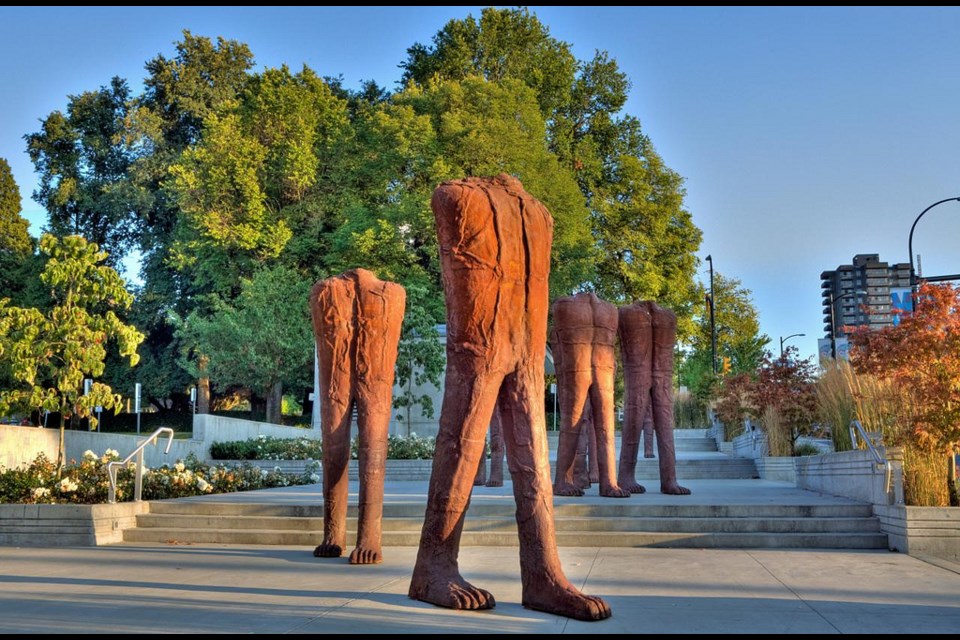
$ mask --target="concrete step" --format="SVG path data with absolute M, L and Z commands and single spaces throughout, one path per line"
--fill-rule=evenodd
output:
M 804 518 L 800 517 L 770 518 L 616 517 L 611 518 L 562 517 L 554 519 L 557 532 L 672 532 L 695 533 L 874 533 L 880 531 L 877 518 L 863 517 Z M 143 528 L 177 529 L 262 530 L 293 532 L 322 532 L 323 518 L 234 516 L 142 514 L 137 517 L 137 526 Z M 516 532 L 514 517 L 467 517 L 463 531 Z M 382 521 L 383 530 L 394 532 L 420 532 L 423 518 L 386 517 Z M 347 519 L 348 530 L 356 530 L 357 520 L 353 517 Z
M 803 504 L 795 505 L 767 504 L 685 505 L 644 503 L 642 494 L 625 499 L 611 499 L 601 504 L 578 503 L 578 498 L 558 498 L 554 506 L 554 518 L 575 517 L 606 518 L 629 517 L 665 518 L 670 517 L 705 518 L 867 518 L 872 516 L 872 507 L 867 504 Z M 150 503 L 150 515 L 161 514 L 200 516 L 236 516 L 322 518 L 323 508 L 319 501 L 316 505 L 288 504 L 253 504 L 249 503 L 177 500 L 173 501 L 154 501 Z M 468 519 L 480 517 L 514 517 L 515 507 L 512 499 L 506 499 L 502 503 L 474 502 L 469 508 Z M 425 510 L 424 501 L 411 501 L 407 503 L 392 502 L 384 504 L 384 518 L 399 517 L 422 518 Z M 352 503 L 348 508 L 348 517 L 357 517 L 357 507 Z
M 557 545 L 562 546 L 726 548 L 763 548 L 878 549 L 887 547 L 887 536 L 877 533 L 680 533 L 602 532 L 562 532 L 557 532 Z M 281 545 L 312 547 L 319 543 L 321 532 L 259 530 L 255 529 L 235 530 L 160 528 L 136 528 L 125 531 L 124 540 L 128 542 L 146 542 Z M 461 546 L 518 546 L 517 532 L 486 532 L 464 531 L 461 541 Z M 418 546 L 421 532 L 403 532 L 383 531 L 383 547 L 402 546 Z M 355 544 L 355 532 L 347 532 L 347 550 Z
M 793 504 L 749 502 L 742 504 L 653 503 L 657 495 L 605 500 L 594 497 L 556 499 L 554 510 L 558 544 L 564 546 L 634 546 L 764 548 L 882 548 L 887 544 L 870 505 L 854 503 L 823 503 L 816 497 Z M 265 504 L 195 500 L 150 502 L 150 513 L 138 515 L 138 528 L 127 530 L 123 539 L 132 542 L 165 542 L 315 546 L 322 537 L 323 515 L 322 504 Z M 462 545 L 517 546 L 515 506 L 510 495 L 485 495 L 472 504 L 465 522 Z M 425 496 L 415 492 L 404 497 L 396 496 L 384 505 L 383 542 L 385 546 L 417 546 L 423 521 Z M 348 506 L 347 531 L 356 531 L 357 507 Z

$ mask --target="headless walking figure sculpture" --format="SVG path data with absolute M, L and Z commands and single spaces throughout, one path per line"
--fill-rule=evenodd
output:
M 590 488 L 591 484 L 599 482 L 599 472 L 597 458 L 597 444 L 596 433 L 593 422 L 593 412 L 588 394 L 580 420 L 575 429 L 580 435 L 577 442 L 576 455 L 573 470 L 574 485 L 579 489 L 584 490 Z M 558 395 L 566 391 L 563 380 L 562 354 L 559 343 L 555 324 L 550 334 L 550 342 L 557 382 Z
M 359 455 L 360 487 L 357 545 L 350 555 L 350 564 L 373 564 L 382 562 L 381 526 L 388 425 L 390 417 L 394 371 L 405 305 L 405 289 L 398 284 L 379 280 L 369 271 L 357 269 L 316 283 L 311 292 L 311 313 L 318 351 L 323 453 L 324 538 L 313 554 L 318 557 L 340 557 L 345 549 L 351 418 L 356 405 L 360 444 Z
M 614 381 L 616 364 L 614 351 L 617 327 L 617 310 L 614 305 L 600 300 L 594 293 L 583 293 L 559 299 L 553 303 L 553 315 L 556 337 L 555 362 L 559 367 L 558 381 L 560 385 L 561 423 L 554 494 L 569 496 L 583 496 L 583 490 L 577 487 L 574 477 L 574 466 L 586 402 L 589 397 L 593 426 L 596 432 L 600 495 L 607 497 L 629 497 L 630 492 L 619 487 L 614 476 L 615 459 L 614 442 Z
M 688 495 L 690 490 L 679 485 L 676 478 L 676 459 L 673 430 L 673 405 L 672 382 L 673 362 L 676 337 L 676 318 L 672 311 L 660 307 L 653 302 L 646 301 L 619 308 L 619 331 L 624 366 L 625 388 L 625 412 L 618 477 L 621 487 L 635 493 L 644 493 L 644 487 L 636 482 L 635 475 L 641 430 L 648 411 L 652 413 L 653 426 L 656 436 L 662 494 Z
M 486 471 L 485 448 L 484 455 L 481 459 L 477 474 L 474 481 L 474 486 L 503 487 L 503 461 L 505 453 L 505 448 L 499 410 L 495 407 L 490 423 L 489 433 L 490 441 L 490 471 L 488 476 Z
M 547 209 L 523 189 L 520 181 L 503 174 L 494 178 L 472 178 L 447 182 L 436 188 L 431 203 L 436 219 L 447 313 L 447 363 L 445 389 L 422 536 L 409 592 L 412 598 L 455 609 L 487 609 L 495 606 L 494 596 L 461 578 L 457 560 L 464 519 L 490 418 L 498 402 L 517 509 L 523 606 L 581 620 L 600 620 L 612 615 L 604 600 L 582 594 L 563 575 L 556 547 L 543 395 L 550 255 L 553 221 Z

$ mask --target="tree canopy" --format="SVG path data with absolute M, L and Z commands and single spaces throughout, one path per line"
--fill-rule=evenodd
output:
M 694 281 L 701 235 L 684 204 L 683 178 L 666 166 L 635 116 L 623 113 L 631 83 L 606 51 L 582 61 L 528 9 L 484 9 L 479 16 L 449 21 L 427 45 L 412 44 L 404 61 L 401 87 L 392 93 L 368 81 L 355 92 L 305 66 L 296 72 L 285 66 L 254 71 L 254 54 L 240 41 L 184 33 L 172 55 L 159 54 L 145 64 L 144 90 L 135 96 L 126 80 L 115 78 L 99 89 L 67 98 L 66 108 L 44 117 L 39 131 L 26 136 L 28 151 L 42 179 L 33 197 L 47 208 L 51 232 L 79 233 L 108 250 L 114 265 L 131 250 L 143 256 L 136 305 L 127 318 L 147 333 L 143 366 L 144 390 L 155 402 L 184 393 L 193 376 L 213 374 L 212 384 L 222 388 L 238 378 L 208 360 L 198 334 L 177 330 L 171 316 L 222 325 L 251 305 L 247 291 L 258 278 L 281 274 L 292 290 L 353 267 L 365 267 L 416 292 L 417 313 L 407 312 L 406 341 L 426 336 L 428 324 L 442 322 L 445 314 L 430 195 L 440 181 L 472 175 L 514 174 L 549 208 L 555 219 L 550 296 L 592 290 L 616 304 L 651 298 L 677 312 L 681 336 L 692 336 L 699 291 Z M 295 318 L 304 302 L 290 298 L 276 302 Z M 435 355 L 410 347 L 428 370 Z M 192 353 L 193 365 L 176 360 L 174 353 Z M 264 382 L 245 381 L 258 393 L 266 393 Z

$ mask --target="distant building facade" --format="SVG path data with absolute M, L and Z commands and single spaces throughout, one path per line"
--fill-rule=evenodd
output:
M 846 348 L 845 334 L 850 328 L 865 325 L 874 330 L 895 324 L 899 320 L 893 308 L 908 309 L 910 304 L 910 265 L 906 263 L 889 264 L 881 261 L 878 254 L 858 254 L 853 257 L 852 264 L 838 266 L 835 270 L 821 272 L 822 305 L 825 337 L 821 344 L 827 343 L 836 336 L 839 354 L 841 344 Z

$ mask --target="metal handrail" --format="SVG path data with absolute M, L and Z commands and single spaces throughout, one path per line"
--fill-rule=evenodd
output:
M 174 438 L 174 432 L 172 428 L 162 426 L 146 438 L 134 451 L 121 461 L 112 461 L 107 464 L 107 470 L 110 483 L 108 497 L 108 503 L 116 503 L 117 470 L 125 465 L 136 456 L 137 460 L 136 464 L 135 479 L 134 501 L 138 502 L 142 500 L 142 481 L 144 465 L 144 457 L 143 450 L 147 445 L 156 441 L 160 435 L 166 433 L 170 435 L 163 455 L 168 454 Z
M 889 494 L 892 476 L 892 467 L 889 461 L 878 450 L 870 438 L 859 420 L 852 420 L 849 427 L 852 447 L 859 450 L 858 441 L 858 433 L 867 446 L 874 458 L 877 470 L 883 470 L 885 474 L 884 492 Z

